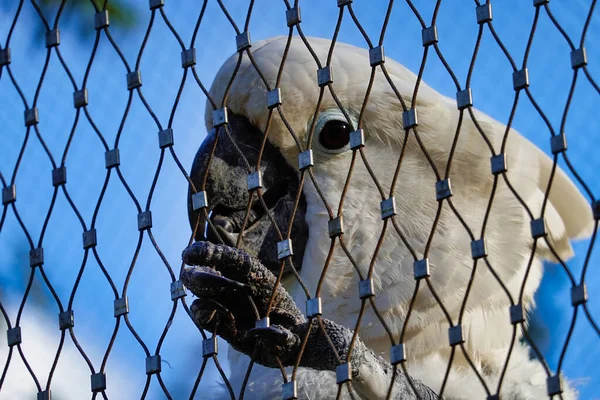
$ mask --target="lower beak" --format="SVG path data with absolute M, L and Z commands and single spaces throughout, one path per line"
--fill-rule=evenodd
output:
M 291 223 L 291 238 L 293 242 L 293 253 L 292 260 L 296 269 L 300 269 L 305 246 L 308 238 L 308 228 L 305 221 L 306 203 L 303 194 L 299 192 L 299 182 L 297 172 L 290 167 L 277 149 L 267 141 L 261 158 L 260 169 L 262 176 L 261 201 L 257 193 L 253 193 L 251 202 L 247 181 L 250 166 L 253 172 L 257 163 L 264 134 L 250 124 L 246 118 L 230 114 L 227 134 L 224 127 L 218 128 L 221 132 L 211 131 L 200 147 L 195 157 L 190 176 L 194 187 L 190 186 L 188 194 L 188 211 L 190 223 L 195 232 L 195 240 L 219 243 L 240 248 L 261 260 L 264 265 L 275 273 L 279 272 L 281 265 L 277 252 L 277 242 L 284 239 Z M 194 209 L 193 195 L 201 190 L 205 181 L 204 189 L 208 202 L 208 209 Z M 294 207 L 298 194 L 300 198 L 295 215 Z M 283 273 L 292 272 L 287 262 Z M 208 224 L 208 217 L 212 223 Z

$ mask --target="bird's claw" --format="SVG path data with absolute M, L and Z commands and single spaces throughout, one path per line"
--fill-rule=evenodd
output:
M 277 366 L 277 357 L 285 357 L 287 362 L 294 359 L 300 344 L 300 337 L 294 333 L 306 320 L 289 295 L 281 285 L 276 285 L 276 277 L 256 259 L 238 249 L 206 242 L 196 242 L 184 250 L 182 256 L 184 262 L 189 265 L 181 274 L 181 280 L 198 298 L 191 306 L 191 317 L 198 327 L 214 332 L 226 340 L 236 349 L 248 355 L 252 355 L 257 341 L 261 347 L 257 361 L 264 365 Z M 269 314 L 272 324 L 268 327 L 255 327 L 256 318 Z
M 340 361 L 351 362 L 354 381 L 369 392 L 371 383 L 366 377 L 376 368 L 380 374 L 389 375 L 392 370 L 391 366 L 365 346 L 359 338 L 355 342 L 352 359 L 348 360 L 349 348 L 353 335 L 352 331 L 332 321 L 323 318 L 307 321 L 285 289 L 276 283 L 276 278 L 261 262 L 238 249 L 206 242 L 197 242 L 184 250 L 182 257 L 185 263 L 194 266 L 183 271 L 181 277 L 184 284 L 198 297 L 190 307 L 191 317 L 198 327 L 216 333 L 232 345 L 234 349 L 254 358 L 257 363 L 273 368 L 292 365 L 298 362 L 301 366 L 319 370 L 334 371 Z M 438 399 L 437 395 L 419 382 L 415 382 L 423 399 Z M 257 313 L 270 316 L 270 326 L 256 326 Z M 307 341 L 301 358 L 298 360 L 303 338 Z M 412 398 L 412 393 L 400 388 L 400 392 L 410 394 L 401 398 Z M 404 385 L 405 380 L 397 380 L 397 385 Z M 364 378 L 359 371 L 368 371 Z

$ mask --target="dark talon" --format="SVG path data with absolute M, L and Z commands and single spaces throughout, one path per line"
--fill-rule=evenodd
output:
M 288 343 L 288 341 L 292 338 L 293 334 L 287 330 L 279 328 L 275 326 L 271 326 L 266 328 L 253 328 L 248 331 L 248 335 L 252 337 L 260 337 L 268 340 L 278 345 L 282 346 Z
M 192 303 L 191 308 L 192 313 L 194 313 L 201 310 L 206 311 L 217 311 L 221 315 L 232 321 L 234 320 L 233 314 L 224 306 L 218 302 L 211 299 L 199 298 Z
M 220 326 L 224 327 L 225 331 L 235 325 L 235 317 L 228 309 L 216 301 L 209 299 L 197 299 L 192 304 L 190 308 L 192 319 L 199 328 L 207 330 L 214 333 L 218 331 Z M 225 332 L 222 330 L 218 332 L 221 335 Z
M 181 273 L 181 278 L 185 286 L 189 288 L 196 296 L 207 296 L 207 291 L 211 289 L 226 289 L 243 291 L 249 293 L 252 291 L 252 287 L 249 285 L 241 283 L 223 276 L 219 272 L 206 267 L 195 267 L 186 269 Z

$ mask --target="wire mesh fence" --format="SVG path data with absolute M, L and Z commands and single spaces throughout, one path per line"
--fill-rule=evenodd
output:
M 431 4 L 382 2 L 373 7 L 382 23 L 364 19 L 351 0 L 336 0 L 328 40 L 309 38 L 302 28 L 320 11 L 320 4 L 283 1 L 256 11 L 254 1 L 243 4 L 208 1 L 171 10 L 162 0 L 150 0 L 141 46 L 124 45 L 114 37 L 107 2 L 92 1 L 84 7 L 95 28 L 86 57 L 73 50 L 60 20 L 69 2 L 62 1 L 45 16 L 40 3 L 21 1 L 12 7 L 0 53 L 0 102 L 6 110 L 1 137 L 8 161 L 1 164 L 2 197 L 1 238 L 24 236 L 28 248 L 14 251 L 29 256 L 22 287 L 12 298 L 7 287 L 0 303 L 7 331 L 0 395 L 15 396 L 9 387 L 25 379 L 40 399 L 49 399 L 61 374 L 70 385 L 59 384 L 59 397 L 76 385 L 94 398 L 213 398 L 217 390 L 226 398 L 346 398 L 495 398 L 500 395 L 573 398 L 573 384 L 560 378 L 565 360 L 574 351 L 583 359 L 587 352 L 572 339 L 577 324 L 585 324 L 596 345 L 600 332 L 585 282 L 591 270 L 600 203 L 594 195 L 595 183 L 586 180 L 567 150 L 569 119 L 597 128 L 595 111 L 579 104 L 596 104 L 600 92 L 593 70 L 588 28 L 594 24 L 595 1 L 579 5 L 581 18 L 564 28 L 549 1 L 535 0 L 525 8 L 529 11 L 522 57 L 517 59 L 495 27 L 491 2 L 473 2 L 454 28 L 472 27 L 472 44 L 453 43 L 464 63 L 460 75 L 449 61 L 438 19 L 445 10 L 441 0 Z M 557 262 L 569 289 L 564 302 L 572 304 L 565 335 L 560 340 L 556 367 L 550 366 L 527 325 L 533 294 L 540 281 L 541 258 Z M 561 59 L 570 71 L 555 117 L 530 83 L 531 52 L 542 25 L 562 47 Z M 497 63 L 504 63 L 512 80 L 504 125 L 498 124 L 475 109 L 482 94 L 473 88 L 483 42 L 497 50 Z M 36 76 L 19 74 L 12 59 L 27 60 L 32 47 L 11 45 L 28 9 L 39 23 L 45 49 Z M 544 127 L 551 158 L 546 158 L 510 128 L 523 105 Z M 388 32 L 408 21 L 420 42 L 410 49 L 416 76 L 386 58 L 384 50 L 404 45 Z M 442 72 L 456 98 L 448 101 L 424 84 L 423 79 L 432 63 Z M 254 44 L 249 33 L 260 18 L 272 18 L 284 37 Z M 204 101 L 209 135 L 190 169 L 203 129 L 193 128 L 194 145 L 177 148 L 178 133 L 200 125 Z M 155 39 L 161 43 L 153 49 L 181 68 L 177 75 L 150 71 L 158 56 L 146 50 Z M 46 291 L 59 321 L 45 319 L 35 310 L 36 291 Z M 535 364 L 543 382 L 514 383 L 519 364 Z M 221 42 L 234 43 L 237 53 L 224 64 L 209 91 L 209 83 L 225 55 L 210 54 Z M 485 348 L 495 329 L 509 336 L 488 360 Z M 577 248 L 579 266 L 565 263 L 571 254 L 568 239 L 579 235 L 590 238 Z M 214 266 L 221 276 L 204 269 L 185 269 L 179 254 L 195 240 L 214 244 L 188 247 L 183 255 L 188 264 Z M 362 51 L 343 45 L 342 25 L 353 28 Z M 488 315 L 474 312 L 480 303 L 497 313 L 502 326 L 482 322 Z M 246 356 L 225 356 L 220 335 Z M 94 71 L 100 57 L 111 57 L 110 71 Z M 94 89 L 107 97 L 106 108 L 94 107 Z M 519 359 L 521 337 L 535 361 Z M 221 171 L 226 160 L 236 164 L 229 181 Z M 114 353 L 135 348 L 134 364 Z M 200 300 L 190 307 L 183 279 Z M 577 103 L 576 88 L 584 87 L 593 95 Z M 70 218 L 78 228 L 65 231 L 56 221 Z M 187 15 L 187 26 L 179 26 L 169 13 Z M 576 147 L 585 157 L 598 143 Z M 42 208 L 32 208 L 27 198 L 42 198 Z M 153 134 L 135 130 L 145 119 Z M 135 386 L 124 369 L 137 368 Z M 588 198 L 584 207 L 573 193 L 579 190 Z M 232 199 L 215 199 L 220 184 L 226 194 Z M 95 195 L 73 196 L 72 186 Z M 64 260 L 79 247 L 76 264 Z M 289 172 L 284 184 L 269 177 Z M 192 231 L 182 227 L 188 208 Z M 13 123 L 23 111 L 25 129 Z M 434 134 L 441 119 L 445 137 Z M 438 342 L 432 344 L 418 335 L 430 335 Z M 101 303 L 103 318 L 91 309 Z M 103 340 L 85 338 L 103 331 Z M 72 114 L 56 110 L 68 103 Z M 67 183 L 67 171 L 80 179 Z M 63 133 L 50 139 L 44 130 Z M 139 232 L 132 238 L 121 237 L 123 232 Z M 110 207 L 119 207 L 114 214 L 102 214 Z M 54 340 L 42 339 L 49 330 Z M 40 350 L 34 343 L 50 343 Z

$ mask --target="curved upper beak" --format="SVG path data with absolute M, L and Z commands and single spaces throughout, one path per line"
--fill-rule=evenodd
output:
M 258 189 L 262 194 L 264 206 L 256 193 L 253 194 L 245 226 L 244 222 L 250 197 L 247 180 L 248 174 L 248 165 L 254 172 L 257 163 L 264 134 L 253 126 L 245 117 L 230 114 L 228 126 L 229 136 L 222 127 L 217 135 L 216 130 L 212 130 L 201 145 L 194 159 L 190 176 L 196 191 L 190 186 L 188 193 L 188 213 L 191 226 L 195 233 L 195 239 L 236 246 L 240 235 L 239 248 L 256 257 L 268 268 L 278 274 L 281 264 L 277 252 L 277 243 L 281 240 L 274 223 L 284 238 L 291 222 L 291 237 L 293 244 L 293 253 L 292 260 L 296 269 L 300 269 L 305 246 L 308 239 L 308 227 L 305 221 L 306 204 L 304 196 L 300 192 L 300 201 L 294 215 L 294 207 L 299 188 L 298 174 L 290 167 L 277 149 L 267 141 L 261 158 L 260 169 L 262 177 L 262 188 Z M 208 214 L 200 209 L 194 209 L 193 194 L 202 189 L 205 180 L 204 188 L 208 202 Z M 287 262 L 283 273 L 292 271 Z M 207 226 L 207 214 L 212 222 L 211 226 Z M 240 156 L 240 152 L 244 155 L 245 159 Z

